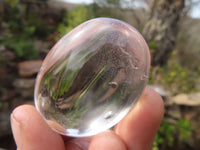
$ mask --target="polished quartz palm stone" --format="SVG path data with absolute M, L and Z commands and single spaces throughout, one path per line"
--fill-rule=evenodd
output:
M 120 121 L 131 110 L 138 100 L 147 82 L 150 65 L 150 57 L 148 47 L 145 41 L 136 29 L 126 23 L 119 20 L 108 18 L 96 18 L 88 21 L 78 26 L 58 41 L 46 57 L 38 74 L 35 87 L 35 104 L 37 109 L 52 129 L 64 135 L 74 137 L 82 137 L 94 135 L 100 132 L 110 128 Z

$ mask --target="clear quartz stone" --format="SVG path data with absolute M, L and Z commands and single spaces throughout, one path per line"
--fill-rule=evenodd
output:
M 148 47 L 145 41 L 138 31 L 127 23 L 119 20 L 108 18 L 96 18 L 83 23 L 67 34 L 57 42 L 46 57 L 38 74 L 35 87 L 35 104 L 37 109 L 52 129 L 63 135 L 74 137 L 80 137 L 91 136 L 110 128 L 120 121 L 131 110 L 138 100 L 147 82 L 150 65 L 150 56 Z

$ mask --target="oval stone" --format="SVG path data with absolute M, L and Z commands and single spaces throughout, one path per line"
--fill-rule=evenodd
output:
M 108 18 L 97 18 L 85 22 L 75 28 L 58 41 L 46 57 L 38 74 L 35 87 L 35 104 L 37 109 L 52 129 L 63 135 L 74 137 L 82 137 L 91 136 L 108 129 L 117 124 L 120 120 L 126 116 L 128 112 L 132 109 L 138 100 L 147 82 L 150 65 L 150 56 L 148 47 L 145 41 L 138 31 L 130 25 L 120 20 Z

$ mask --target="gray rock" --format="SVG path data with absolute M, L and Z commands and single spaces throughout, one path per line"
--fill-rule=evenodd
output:
M 166 114 L 170 117 L 176 119 L 180 119 L 181 117 L 181 112 L 180 107 L 179 107 L 176 105 L 173 106 L 169 108 L 171 109 L 168 109 L 168 111 L 166 111 Z
M 13 86 L 18 89 L 26 89 L 33 88 L 35 83 L 35 79 L 28 79 L 20 78 L 22 79 L 17 79 L 13 82 Z
M 25 79 L 21 78 L 23 79 L 16 79 L 13 83 L 14 88 L 15 86 L 15 92 L 20 95 L 23 99 L 28 99 L 26 98 L 30 99 L 33 98 L 34 88 L 35 83 L 35 79 Z
M 173 97 L 171 97 L 171 101 L 170 103 L 178 105 L 193 106 L 200 106 L 200 91 L 199 93 L 187 94 L 189 95 L 185 94 L 179 94 Z
M 163 99 L 163 100 L 167 100 L 169 96 L 169 93 L 160 85 L 149 85 L 147 86 L 155 90 Z
M 50 42 L 46 42 L 38 40 L 34 43 L 35 48 L 39 50 L 37 51 L 43 52 L 47 54 L 48 53 L 51 46 L 51 43 Z

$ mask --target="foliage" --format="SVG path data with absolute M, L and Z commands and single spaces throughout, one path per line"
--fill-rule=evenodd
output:
M 55 37 L 56 41 L 78 25 L 82 23 L 87 20 L 98 17 L 110 17 L 114 18 L 123 19 L 123 16 L 121 10 L 119 9 L 121 8 L 117 9 L 119 2 L 119 0 L 115 0 L 113 1 L 95 1 L 95 3 L 93 3 L 87 6 L 83 5 L 79 6 L 74 9 L 70 11 L 66 11 L 65 16 L 64 14 L 63 20 L 59 25 L 57 29 L 58 33 L 59 33 L 59 37 Z M 110 6 L 112 4 L 113 7 L 109 7 L 106 5 L 100 5 L 105 2 L 107 4 L 108 2 Z
M 46 26 L 45 22 L 43 21 L 42 17 L 35 13 L 29 13 L 29 7 L 28 3 L 22 2 L 18 0 L 6 0 L 5 3 L 8 8 L 7 15 L 3 15 L 2 20 L 6 23 L 8 27 L 6 31 L 7 33 L 4 35 L 0 37 L 0 41 L 2 45 L 3 45 L 8 49 L 13 51 L 17 57 L 17 58 L 36 59 L 39 53 L 38 52 L 34 46 L 34 41 L 35 43 L 36 39 L 41 39 L 47 36 L 54 28 L 52 27 Z
M 196 80 L 199 76 L 198 72 L 194 72 L 187 69 L 183 67 L 179 64 L 175 62 L 170 62 L 168 65 L 156 68 L 156 72 L 155 70 L 154 72 L 152 67 L 152 71 L 150 74 L 150 78 L 149 83 L 156 83 L 158 82 L 164 86 L 166 86 L 164 87 L 172 92 L 172 94 L 183 93 L 195 92 L 197 91 L 196 86 Z M 152 73 L 155 72 L 154 74 Z
M 94 17 L 108 17 L 115 18 L 123 20 L 125 19 L 124 16 L 124 8 L 122 8 L 122 0 L 94 0 L 94 4 L 93 2 L 89 7 L 88 5 L 88 11 L 89 9 L 90 15 L 92 15 Z
M 124 16 L 122 12 L 123 10 L 119 4 L 121 3 L 120 0 L 108 0 L 100 1 L 96 0 L 95 2 L 89 5 L 81 5 L 72 10 L 68 10 L 65 14 L 62 21 L 59 25 L 57 29 L 58 33 L 59 33 L 59 37 L 55 37 L 56 41 L 78 25 L 82 23 L 87 20 L 94 18 L 101 17 L 109 17 L 121 19 L 123 20 L 124 18 Z
M 173 135 L 175 130 L 175 126 L 172 125 L 168 123 L 164 120 L 163 120 L 159 129 L 157 133 L 153 144 L 153 148 L 152 148 L 153 150 L 158 147 L 158 146 L 163 144 L 166 143 L 167 143 L 167 147 L 168 145 L 169 147 L 173 145 L 174 141 L 174 139 Z
M 200 77 L 200 68 L 196 70 L 198 71 L 197 72 Z
M 63 36 L 78 25 L 89 19 L 91 19 L 90 15 L 89 14 L 88 10 L 86 6 L 79 6 L 77 7 L 73 10 L 72 11 L 68 11 L 66 12 L 64 18 L 63 16 L 63 20 L 59 25 L 57 29 L 57 30 L 59 33 L 60 37 L 56 37 L 56 41 L 57 40 L 61 37 Z
M 193 130 L 191 123 L 187 120 L 186 119 L 182 119 L 178 120 L 176 124 L 174 125 L 167 123 L 165 119 L 164 118 L 159 129 L 156 135 L 155 139 L 153 143 L 152 150 L 159 150 L 159 148 L 164 149 L 170 148 L 171 147 L 175 145 L 182 144 L 183 144 L 187 141 L 189 137 L 191 137 Z
M 180 119 L 177 123 L 176 125 L 178 134 L 179 135 L 178 137 L 178 141 L 186 142 L 189 136 L 190 137 L 192 134 L 193 129 L 191 125 L 191 124 L 188 120 L 182 119 Z
M 149 45 L 150 50 L 155 50 L 157 46 L 156 43 L 157 42 L 150 42 Z
M 38 51 L 34 48 L 32 39 L 28 39 L 28 38 L 26 39 L 22 37 L 13 36 L 13 37 L 6 39 L 6 41 L 4 41 L 4 44 L 8 49 L 13 50 L 13 51 L 18 58 L 19 58 L 36 59 L 38 55 Z
M 184 68 L 178 64 L 174 63 L 172 63 L 169 67 L 172 69 L 168 70 L 167 68 L 167 72 L 164 76 L 163 81 L 165 83 L 169 83 L 171 87 L 175 86 L 176 85 L 178 91 L 177 92 L 179 91 L 187 93 L 192 91 L 196 91 L 196 87 L 195 89 L 197 75 L 196 73 L 188 70 Z M 165 70 L 164 68 L 163 71 Z

